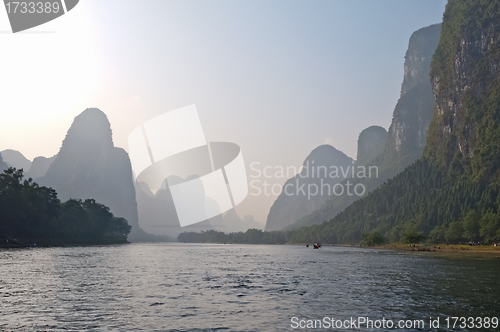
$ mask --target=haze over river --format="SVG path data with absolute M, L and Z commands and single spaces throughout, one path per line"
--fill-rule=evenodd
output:
M 84 330 L 105 331 L 281 331 L 292 330 L 290 318 L 309 319 L 335 318 L 343 320 L 361 316 L 377 319 L 405 320 L 424 319 L 427 325 L 430 317 L 440 317 L 441 331 L 470 331 L 466 329 L 443 329 L 445 317 L 500 317 L 500 260 L 492 257 L 468 258 L 441 257 L 427 253 L 403 253 L 395 251 L 337 247 L 324 247 L 319 250 L 297 246 L 170 244 L 131 244 L 112 246 L 16 249 L 0 249 L 0 331 L 80 331 Z M 369 331 L 359 327 L 350 331 Z M 411 331 L 416 329 L 398 329 L 393 331 Z

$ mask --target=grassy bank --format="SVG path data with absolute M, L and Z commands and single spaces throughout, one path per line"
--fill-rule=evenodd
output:
M 438 253 L 456 255 L 492 255 L 495 257 L 500 257 L 500 246 L 484 245 L 473 246 L 467 245 L 458 245 L 436 244 L 416 244 L 413 248 L 413 245 L 402 243 L 390 243 L 383 245 L 379 246 L 367 247 L 365 248 L 382 249 L 390 249 L 395 250 L 416 252 L 429 253 Z

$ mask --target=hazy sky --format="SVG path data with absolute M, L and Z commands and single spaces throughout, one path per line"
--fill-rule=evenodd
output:
M 112 126 L 115 145 L 127 149 L 127 137 L 131 130 L 149 118 L 186 105 L 196 104 L 208 140 L 233 142 L 240 145 L 247 165 L 253 162 L 275 166 L 300 165 L 310 151 L 320 144 L 328 143 L 355 159 L 358 134 L 371 124 L 389 127 L 402 82 L 404 57 L 411 33 L 419 28 L 441 22 L 446 1 L 430 0 L 256 1 L 81 0 L 77 7 L 59 19 L 23 33 L 11 34 L 5 11 L 0 10 L 0 39 L 3 47 L 0 56 L 1 89 L 0 150 L 9 148 L 21 151 L 28 159 L 56 154 L 74 117 L 88 107 L 98 107 L 107 114 Z M 274 197 L 248 197 L 238 209 L 239 215 L 253 214 L 258 221 L 264 222 Z M 274 179 L 282 184 L 286 179 Z

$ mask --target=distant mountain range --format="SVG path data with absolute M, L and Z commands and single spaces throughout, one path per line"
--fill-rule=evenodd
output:
M 312 151 L 308 157 L 304 160 L 302 171 L 298 174 L 291 178 L 284 184 L 282 192 L 271 207 L 267 220 L 265 230 L 270 231 L 279 230 L 292 224 L 302 217 L 320 208 L 330 195 L 333 186 L 348 177 L 351 172 L 346 172 L 346 178 L 340 170 L 337 178 L 335 173 L 330 176 L 332 166 L 345 170 L 354 165 L 353 160 L 342 152 L 329 145 L 321 145 Z M 301 189 L 308 188 L 308 185 L 319 189 L 317 194 L 314 190 L 306 191 Z M 327 188 L 321 192 L 321 188 Z
M 35 179 L 39 178 L 45 175 L 53 161 L 56 159 L 56 154 L 54 157 L 48 158 L 41 156 L 37 157 L 32 161 L 31 166 L 28 171 L 27 170 L 26 176 Z
M 438 45 L 441 31 L 441 24 L 436 24 L 418 30 L 410 37 L 408 49 L 405 56 L 404 77 L 401 89 L 401 95 L 394 110 L 392 122 L 387 133 L 383 127 L 373 126 L 362 131 L 359 136 L 358 143 L 357 166 L 377 166 L 379 171 L 378 177 L 351 180 L 354 184 L 361 183 L 365 186 L 367 193 L 373 191 L 386 181 L 401 172 L 409 165 L 422 156 L 432 115 L 434 100 L 431 84 L 429 78 L 432 57 Z M 331 196 L 320 208 L 305 215 L 286 229 L 293 229 L 323 223 L 341 212 L 360 197 L 355 195 Z
M 229 210 L 225 215 L 220 215 L 204 221 L 185 227 L 181 228 L 172 198 L 169 187 L 165 185 L 155 193 L 150 190 L 146 183 L 140 182 L 136 184 L 137 202 L 140 227 L 146 231 L 151 233 L 175 237 L 182 232 L 198 232 L 211 230 L 215 230 L 223 232 L 234 232 L 245 231 L 250 228 L 262 229 L 263 225 L 255 221 L 252 216 L 245 216 L 243 220 L 239 217 L 234 209 Z M 172 175 L 169 179 L 169 183 L 175 183 Z M 181 177 L 176 181 L 181 182 Z
M 8 166 L 18 168 L 16 169 L 21 169 L 21 168 L 26 172 L 28 172 L 31 166 L 31 161 L 26 158 L 23 154 L 18 151 L 9 149 L 0 152 L 2 156 L 4 161 Z
M 436 243 L 457 243 L 465 241 L 479 241 L 483 243 L 500 242 L 500 29 L 499 1 L 449 0 L 445 10 L 439 44 L 433 56 L 429 80 L 436 101 L 427 135 L 424 126 L 426 119 L 409 131 L 413 136 L 411 146 L 420 149 L 422 139 L 427 136 L 423 157 L 376 190 L 351 205 L 339 213 L 335 210 L 324 210 L 322 217 L 327 223 L 296 231 L 291 238 L 292 242 L 320 241 L 335 243 L 359 243 L 366 234 L 377 233 L 388 241 L 400 241 L 408 234 L 421 235 Z M 389 138 L 392 142 L 385 151 L 384 160 L 404 147 L 399 128 L 408 128 L 393 121 L 394 130 L 389 132 Z M 403 91 L 408 87 L 406 94 L 419 86 L 413 83 L 403 86 Z M 413 105 L 418 105 L 420 99 L 414 97 Z M 411 116 L 415 120 L 421 117 Z
M 67 134 L 57 155 L 50 158 L 42 157 L 36 157 L 32 162 L 23 156 L 20 152 L 13 150 L 5 150 L 0 153 L 0 169 L 11 167 L 24 168 L 26 178 L 31 177 L 40 185 L 51 187 L 57 191 L 59 200 L 65 201 L 71 198 L 84 200 L 90 198 L 109 207 L 114 216 L 125 218 L 132 227 L 132 230 L 128 237 L 129 241 L 156 241 L 164 239 L 146 233 L 139 227 L 135 191 L 130 163 L 128 155 L 123 149 L 114 147 L 110 125 L 106 115 L 98 109 L 92 108 L 86 110 L 76 117 Z
M 16 150 L 5 150 L 0 153 L 0 170 L 10 167 L 24 168 L 26 178 L 31 177 L 40 185 L 53 188 L 57 191 L 59 200 L 65 201 L 70 198 L 83 199 L 91 198 L 109 207 L 114 216 L 125 218 L 132 227 L 128 241 L 158 241 L 171 240 L 183 231 L 217 230 L 226 232 L 237 231 L 245 231 L 249 228 L 263 228 L 263 225 L 253 220 L 252 216 L 247 216 L 242 220 L 233 209 L 225 214 L 184 228 L 180 227 L 171 195 L 167 185 L 153 195 L 145 183 L 135 183 L 132 174 L 130 161 L 126 151 L 114 146 L 110 124 L 105 114 L 97 108 L 89 108 L 77 116 L 69 129 L 58 154 L 50 158 L 37 157 L 31 162 Z
M 318 177 L 311 177 L 298 174 L 287 181 L 289 188 L 328 181 L 330 186 L 348 181 L 364 184 L 368 191 L 364 197 L 343 195 L 315 195 L 311 198 L 302 194 L 290 195 L 282 193 L 272 205 L 265 229 L 282 240 L 284 233 L 291 242 L 359 243 L 366 234 L 377 233 L 386 240 L 400 241 L 408 234 L 420 234 L 434 241 L 458 242 L 473 239 L 489 242 L 500 241 L 500 27 L 500 15 L 498 1 L 449 0 L 442 23 L 420 29 L 411 35 L 405 59 L 404 74 L 400 98 L 395 107 L 389 131 L 379 126 L 372 126 L 360 132 L 356 162 L 331 146 L 324 145 L 315 148 L 303 163 L 327 167 L 378 166 L 378 177 L 365 179 Z M 0 152 L 0 168 L 11 166 L 23 168 L 38 178 L 40 184 L 55 188 L 63 200 L 70 198 L 94 198 L 110 207 L 115 216 L 126 218 L 133 227 L 129 238 L 134 241 L 146 241 L 154 239 L 147 231 L 175 236 L 180 230 L 168 186 L 154 193 L 142 183 L 134 183 L 128 155 L 124 150 L 114 146 L 109 121 L 99 109 L 87 109 L 75 119 L 57 155 L 51 158 L 38 157 L 32 163 L 16 151 L 7 150 Z M 181 231 L 213 230 L 236 231 L 255 224 L 252 218 L 241 218 L 232 210 L 225 214 Z
M 125 150 L 115 147 L 112 140 L 112 134 L 109 121 L 103 112 L 95 108 L 89 108 L 77 116 L 69 129 L 60 149 L 55 158 L 34 160 L 33 165 L 38 166 L 34 173 L 43 174 L 43 168 L 48 167 L 46 173 L 36 180 L 39 184 L 54 188 L 62 201 L 71 198 L 85 199 L 91 198 L 109 207 L 112 213 L 116 216 L 125 218 L 133 228 L 128 237 L 130 241 L 142 241 L 155 240 L 154 236 L 146 233 L 139 227 L 134 185 L 129 157 Z

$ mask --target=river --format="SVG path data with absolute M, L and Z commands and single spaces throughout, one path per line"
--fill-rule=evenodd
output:
M 314 319 L 348 320 L 352 317 L 367 317 L 372 320 L 389 319 L 395 323 L 401 320 L 425 320 L 425 329 L 393 327 L 394 331 L 428 331 L 429 317 L 439 318 L 441 331 L 482 331 L 499 329 L 447 328 L 444 321 L 448 317 L 500 317 L 500 259 L 486 257 L 475 258 L 440 257 L 432 254 L 338 247 L 324 247 L 318 250 L 296 246 L 182 244 L 129 244 L 113 246 L 13 249 L 0 249 L 0 330 L 15 331 L 292 331 L 292 325 Z M 353 326 L 342 331 L 373 331 L 386 330 Z

